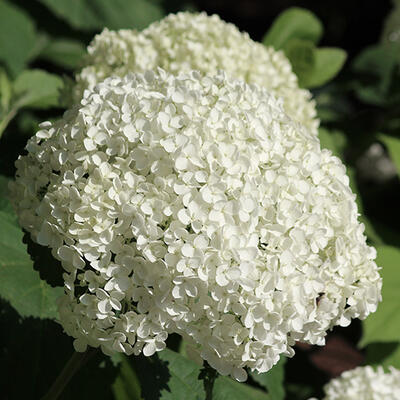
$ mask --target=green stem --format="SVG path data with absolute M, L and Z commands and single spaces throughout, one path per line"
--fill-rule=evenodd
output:
M 82 353 L 74 352 L 73 354 L 61 372 L 52 385 L 47 393 L 43 396 L 41 400 L 54 400 L 58 399 L 69 382 L 82 365 L 84 365 L 88 360 L 94 353 L 96 349 L 92 349 Z

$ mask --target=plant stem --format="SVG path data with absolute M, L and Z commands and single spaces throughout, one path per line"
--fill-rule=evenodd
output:
M 52 385 L 47 393 L 43 396 L 41 400 L 54 400 L 58 399 L 67 385 L 74 375 L 80 368 L 81 366 L 85 364 L 88 360 L 94 353 L 96 349 L 92 349 L 82 353 L 76 352 L 75 351 L 61 372 Z

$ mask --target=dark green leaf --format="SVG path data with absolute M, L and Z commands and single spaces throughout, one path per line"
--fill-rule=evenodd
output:
M 383 279 L 383 285 L 382 296 L 383 300 L 378 307 L 377 311 L 369 316 L 363 323 L 363 336 L 360 345 L 363 346 L 375 342 L 396 342 L 400 341 L 400 316 L 399 312 L 400 306 L 400 298 L 399 294 L 400 280 L 400 249 L 388 246 L 381 246 L 377 248 L 378 254 L 377 261 L 377 265 L 383 269 L 380 272 Z
M 31 49 L 35 46 L 36 38 L 35 28 L 32 20 L 23 10 L 7 1 L 3 0 L 0 3 L 0 61 L 4 62 L 11 72 L 15 75 L 21 71 L 29 60 Z
M 254 380 L 262 386 L 267 389 L 269 396 L 271 400 L 285 400 L 284 375 L 285 373 L 284 366 L 286 362 L 286 357 L 281 357 L 280 361 L 269 371 L 265 373 L 259 374 L 255 372 L 251 372 L 251 375 Z
M 296 7 L 294 7 L 286 10 L 278 16 L 263 39 L 264 45 L 272 46 L 276 49 L 280 49 L 284 47 L 288 41 L 295 38 L 310 41 L 315 44 L 318 42 L 322 35 L 323 29 L 322 24 L 316 16 L 308 10 Z
M 39 273 L 34 270 L 31 260 L 22 241 L 23 234 L 17 223 L 15 215 L 8 200 L 4 196 L 0 198 L 0 297 L 8 301 L 18 312 L 22 317 L 32 316 L 42 318 L 56 318 L 57 313 L 56 299 L 64 292 L 61 287 L 53 288 L 40 279 Z M 4 186 L 7 180 L 1 179 L 0 184 Z M 3 186 L 2 193 L 7 192 Z
M 63 80 L 56 75 L 37 69 L 35 70 L 26 70 L 19 75 L 14 83 L 14 94 L 19 98 L 17 100 L 19 108 L 27 107 L 43 109 L 56 106 L 59 106 L 60 100 L 59 102 L 60 91 L 63 86 Z
M 137 356 L 129 358 L 131 366 L 135 370 L 140 382 L 141 390 L 141 395 L 144 400 L 151 400 L 155 399 L 166 400 L 203 400 L 207 397 L 206 393 L 212 393 L 212 400 L 267 400 L 271 398 L 264 392 L 254 388 L 244 383 L 239 383 L 227 377 L 220 376 L 216 373 L 216 379 L 211 382 L 205 378 L 204 369 L 196 363 L 169 349 L 166 349 L 152 357 Z M 132 393 L 132 398 L 137 395 Z M 129 386 L 125 385 L 125 390 Z
M 347 145 L 347 141 L 346 137 L 344 133 L 338 130 L 329 130 L 320 126 L 318 134 L 321 146 L 321 148 L 325 148 L 332 151 L 333 154 L 343 160 L 344 151 Z
M 47 6 L 54 14 L 68 22 L 73 28 L 84 30 L 97 30 L 106 27 L 111 29 L 132 28 L 141 29 L 145 27 L 150 23 L 161 18 L 163 14 L 161 9 L 156 2 L 144 0 L 78 0 L 38 0 Z
M 140 383 L 136 374 L 134 370 L 130 365 L 129 361 L 126 357 L 122 357 L 122 360 L 120 364 L 120 370 L 118 375 L 115 381 L 112 386 L 112 388 L 115 400 L 138 400 L 142 399 L 141 392 Z
M 376 366 L 380 365 L 384 367 L 392 366 L 396 368 L 400 369 L 400 342 L 389 342 L 387 343 L 373 343 L 369 344 L 366 348 L 366 357 L 365 364 L 370 365 Z
M 394 43 L 390 45 L 377 45 L 366 48 L 355 60 L 352 66 L 354 71 L 357 75 L 357 80 L 354 85 L 357 96 L 363 101 L 369 104 L 385 106 L 394 102 L 400 100 L 400 96 L 399 81 L 400 75 L 398 66 L 400 50 L 400 44 Z
M 40 55 L 40 57 L 49 61 L 57 65 L 70 69 L 75 69 L 79 67 L 82 58 L 85 53 L 85 49 L 84 45 L 80 42 L 75 40 L 67 39 L 55 39 L 49 43 L 47 47 L 44 49 Z

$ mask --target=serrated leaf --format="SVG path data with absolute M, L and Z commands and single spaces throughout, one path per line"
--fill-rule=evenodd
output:
M 10 204 L 3 194 L 0 200 L 0 297 L 8 301 L 12 306 L 21 316 L 26 317 L 31 316 L 41 318 L 56 318 L 57 314 L 56 300 L 63 292 L 63 288 L 59 287 L 53 288 L 40 279 L 39 273 L 33 269 L 33 264 L 22 241 L 23 234 L 17 223 L 16 217 Z M 4 185 L 6 181 L 4 178 L 0 181 L 0 185 Z M 2 193 L 6 192 L 3 186 Z
M 38 0 L 47 6 L 54 14 L 68 22 L 73 28 L 84 30 L 96 30 L 105 27 L 112 29 L 132 28 L 142 29 L 152 22 L 163 17 L 163 12 L 156 2 L 145 0 L 114 0 L 112 1 L 106 0 Z
M 400 138 L 395 137 L 383 134 L 378 135 L 378 139 L 384 143 L 389 153 L 391 159 L 395 165 L 397 170 L 398 174 L 400 174 Z
M 80 42 L 75 40 L 67 39 L 55 39 L 50 42 L 47 47 L 44 48 L 40 55 L 41 58 L 49 61 L 57 65 L 64 67 L 68 69 L 75 69 L 79 67 L 82 58 L 85 53 L 85 46 Z
M 31 70 L 25 70 L 18 76 L 14 83 L 14 93 L 17 98 L 18 108 L 27 107 L 42 109 L 59 106 L 60 102 L 59 100 L 60 92 L 63 86 L 63 80 L 58 76 L 39 69 L 35 69 Z
M 400 249 L 389 246 L 381 246 L 377 248 L 378 256 L 376 261 L 378 266 L 382 268 L 380 272 L 383 279 L 383 284 L 382 295 L 383 301 L 378 305 L 378 310 L 363 321 L 363 336 L 360 345 L 363 346 L 375 342 L 396 342 L 400 341 L 400 315 L 398 311 L 400 308 L 400 298 L 399 294 L 400 280 Z
M 299 78 L 299 85 L 306 88 L 314 88 L 322 85 L 333 79 L 341 70 L 346 60 L 347 56 L 346 52 L 344 50 L 337 48 L 322 47 L 322 48 L 315 49 L 314 56 L 315 61 L 313 67 Z
M 5 0 L 0 1 L 0 60 L 8 67 L 11 72 L 15 75 L 21 71 L 29 59 L 31 50 L 35 46 L 36 38 L 35 26 L 32 20 L 23 10 Z
M 287 9 L 276 18 L 271 27 L 264 37 L 263 42 L 265 45 L 272 46 L 276 49 L 281 49 L 286 45 L 288 41 L 295 38 L 310 41 L 315 44 L 318 42 L 322 35 L 323 31 L 323 26 L 317 17 L 310 11 L 302 8 L 295 7 Z
M 265 373 L 259 374 L 255 372 L 250 373 L 253 379 L 267 390 L 271 400 L 285 400 L 284 375 L 284 366 L 287 360 L 285 357 L 281 357 L 280 361 L 269 371 Z

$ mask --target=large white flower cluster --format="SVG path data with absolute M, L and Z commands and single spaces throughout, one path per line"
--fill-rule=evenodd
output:
M 390 372 L 385 373 L 382 367 L 378 367 L 376 371 L 370 366 L 360 367 L 344 372 L 340 377 L 332 380 L 324 387 L 325 395 L 324 400 L 396 400 L 400 399 L 400 371 L 390 366 Z
M 196 70 L 206 74 L 214 74 L 221 70 L 225 71 L 229 76 L 265 87 L 274 95 L 284 98 L 284 109 L 289 116 L 305 125 L 310 131 L 316 134 L 319 123 L 316 117 L 315 103 L 311 98 L 310 92 L 299 88 L 296 75 L 292 71 L 290 63 L 282 52 L 253 41 L 247 33 L 242 33 L 232 24 L 224 22 L 216 15 L 208 16 L 204 13 L 194 14 L 186 12 L 171 14 L 162 20 L 152 24 L 142 32 L 131 30 L 110 31 L 106 29 L 100 34 L 96 36 L 88 48 L 88 54 L 85 61 L 86 67 L 76 76 L 77 82 L 75 97 L 79 102 L 84 90 L 113 75 L 122 76 L 130 72 L 136 73 L 155 69 L 159 67 L 174 74 Z
M 357 222 L 357 208 L 343 164 L 327 150 L 321 150 L 318 139 L 284 113 L 281 99 L 277 100 L 262 88 L 227 78 L 224 73 L 206 77 L 195 71 L 177 76 L 160 71 L 109 78 L 86 93 L 80 105 L 65 114 L 63 119 L 55 123 L 44 123 L 26 147 L 28 154 L 17 161 L 17 176 L 12 191 L 21 224 L 39 244 L 50 247 L 65 269 L 65 295 L 60 304 L 60 318 L 66 332 L 75 338 L 75 348 L 82 352 L 88 345 L 101 348 L 106 354 L 117 352 L 151 355 L 164 348 L 168 333 L 179 333 L 197 347 L 201 356 L 222 374 L 246 380 L 245 366 L 263 373 L 277 362 L 281 354 L 292 355 L 295 341 L 323 345 L 326 331 L 335 325 L 347 326 L 354 317 L 364 318 L 375 310 L 380 299 L 381 280 L 374 260 L 375 250 L 367 246 L 362 225 Z

